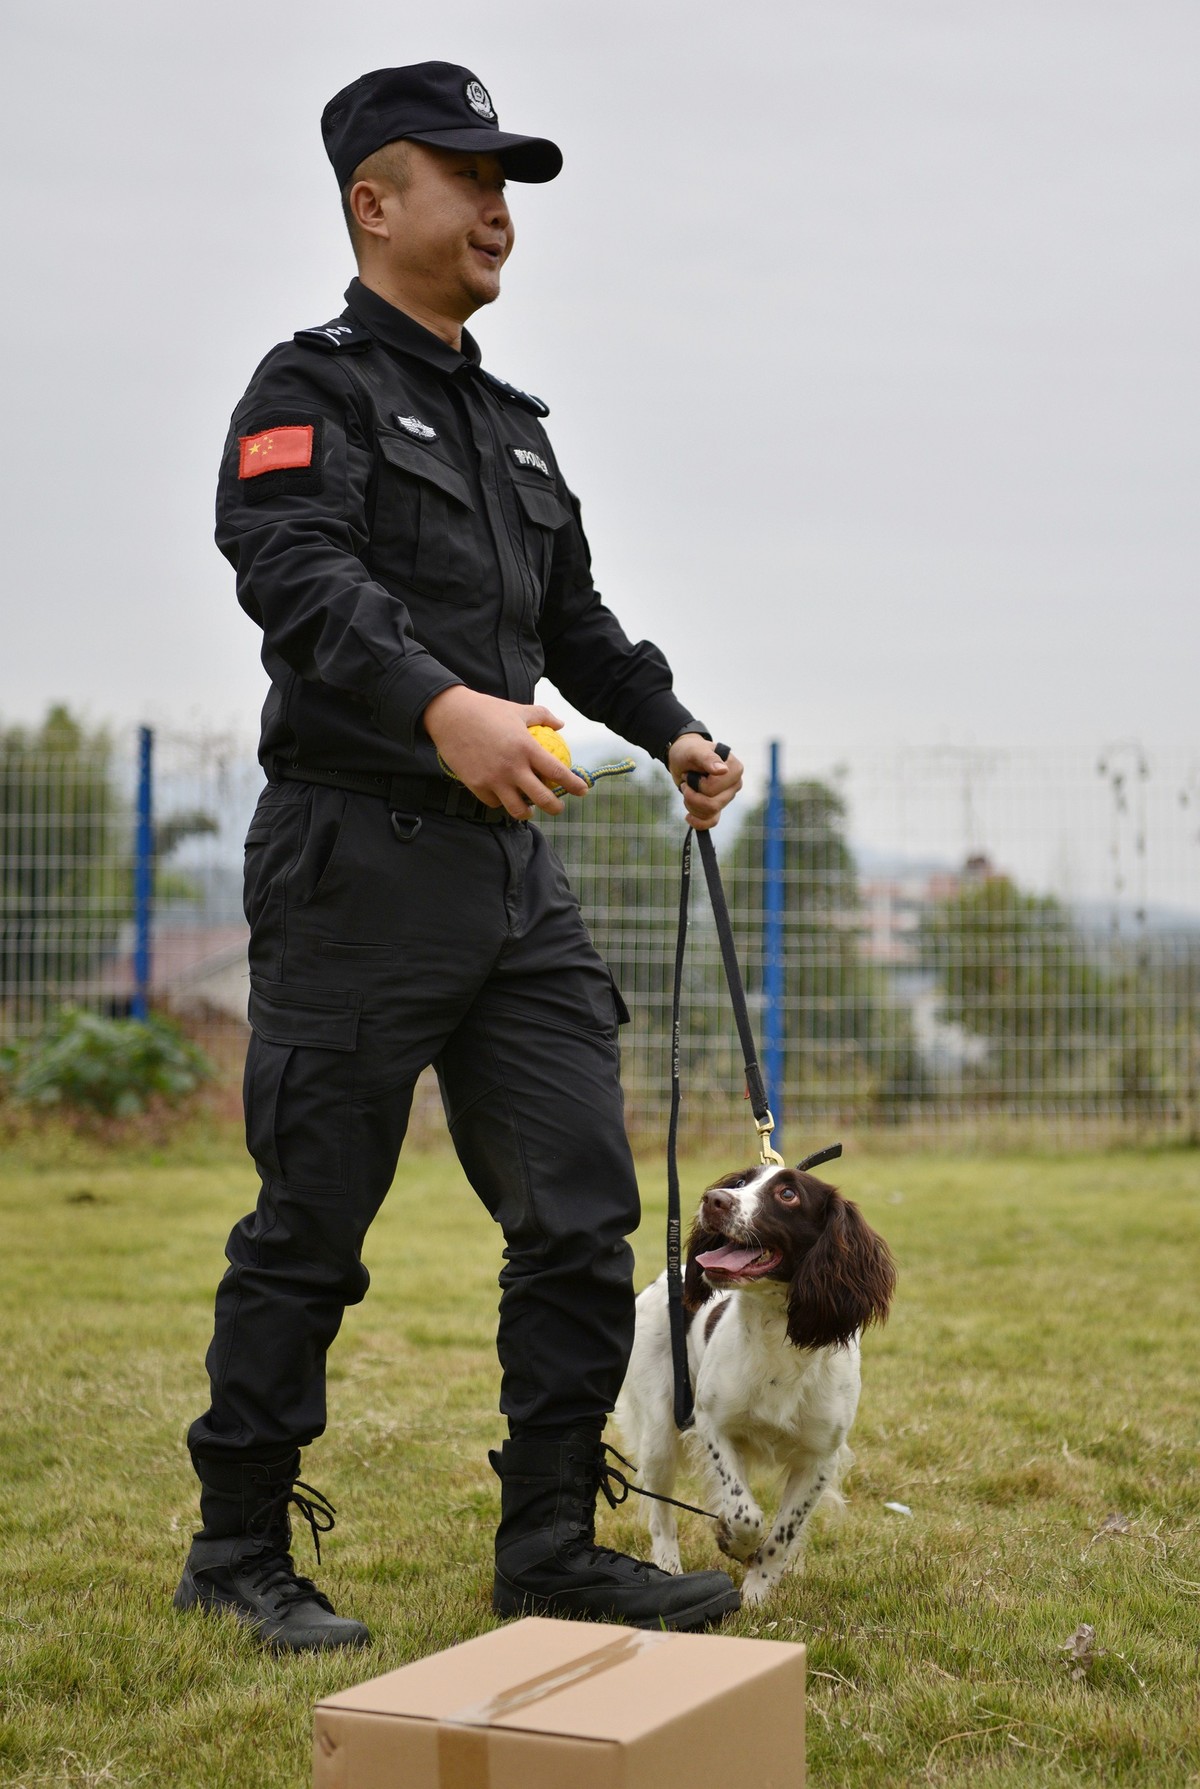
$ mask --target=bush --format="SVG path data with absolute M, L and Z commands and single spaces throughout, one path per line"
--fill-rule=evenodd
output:
M 0 1065 L 15 1100 L 40 1107 L 68 1107 L 114 1118 L 136 1115 L 156 1096 L 175 1103 L 215 1073 L 205 1054 L 164 1018 L 114 1020 L 68 1007 L 55 1016 L 37 1038 L 8 1051 Z

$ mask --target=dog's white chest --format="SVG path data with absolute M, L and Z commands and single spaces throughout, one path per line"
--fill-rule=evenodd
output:
M 858 1345 L 839 1350 L 798 1351 L 773 1324 L 762 1324 L 739 1309 L 738 1299 L 716 1328 L 696 1367 L 696 1403 L 723 1432 L 737 1436 L 761 1458 L 785 1460 L 799 1451 L 821 1452 L 839 1447 L 854 1419 L 859 1389 Z

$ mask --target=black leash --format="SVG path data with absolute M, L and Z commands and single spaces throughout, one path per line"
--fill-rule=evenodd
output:
M 599 1486 L 611 1508 L 615 1509 L 626 1501 L 630 1492 L 718 1522 L 719 1517 L 713 1513 L 661 1493 L 655 1493 L 630 1482 L 621 1471 L 602 1456 L 609 1454 L 634 1473 L 640 1469 L 607 1443 L 602 1443 L 599 1473 Z
M 668 1314 L 674 1379 L 674 1416 L 677 1428 L 681 1431 L 693 1426 L 693 1393 L 687 1361 L 686 1319 L 682 1301 L 682 1265 L 680 1195 L 677 1156 L 678 1125 L 681 1095 L 680 1040 L 682 981 L 690 899 L 692 828 L 688 828 L 684 844 L 672 1002 L 671 1093 L 667 1148 L 668 1200 L 667 1235 Z
M 672 1051 L 671 1094 L 667 1149 L 668 1201 L 667 1240 L 668 1316 L 672 1355 L 674 1416 L 677 1428 L 684 1431 L 694 1424 L 694 1395 L 687 1359 L 687 1323 L 682 1301 L 683 1282 L 679 1176 L 677 1159 L 678 1125 L 681 1095 L 680 1040 L 683 969 L 689 916 L 693 838 L 697 836 L 727 982 L 743 1055 L 746 1083 L 758 1134 L 761 1164 L 785 1166 L 783 1158 L 769 1144 L 776 1124 L 769 1107 L 736 952 L 731 921 L 710 830 L 687 828 L 682 851 L 681 886 L 672 998 Z M 806 1157 L 797 1166 L 801 1172 L 841 1155 L 843 1146 L 837 1144 Z M 713 749 L 723 760 L 730 756 L 730 747 L 719 742 Z M 690 772 L 687 781 L 697 791 L 700 786 L 700 773 Z
M 761 1158 L 764 1165 L 773 1161 L 783 1166 L 783 1158 L 768 1146 L 775 1127 L 759 1063 L 734 941 L 730 916 L 710 830 L 698 833 L 700 854 L 714 916 L 730 997 L 743 1055 L 747 1089 L 760 1141 Z M 693 831 L 690 827 L 684 850 L 687 855 Z M 718 748 L 727 754 L 729 748 Z
M 723 963 L 743 1055 L 747 1087 L 759 1136 L 761 1162 L 785 1164 L 769 1143 L 774 1127 L 759 1063 L 733 937 L 731 921 L 710 831 L 687 828 L 682 851 L 681 885 L 672 1000 L 672 1063 L 670 1112 L 667 1149 L 668 1193 L 667 1249 L 668 1311 L 674 1377 L 674 1417 L 680 1431 L 692 1427 L 694 1398 L 687 1361 L 686 1318 L 682 1301 L 682 1249 L 677 1144 L 681 1093 L 680 1040 L 683 971 L 690 903 L 693 839 L 698 836 L 702 862 L 717 929 Z M 720 742 L 713 747 L 719 757 L 727 759 L 731 749 Z M 700 773 L 690 772 L 687 780 L 695 790 L 700 786 Z

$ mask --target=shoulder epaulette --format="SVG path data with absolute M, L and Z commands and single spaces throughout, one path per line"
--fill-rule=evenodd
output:
M 483 379 L 505 399 L 520 406 L 540 418 L 545 418 L 550 414 L 549 407 L 539 398 L 509 384 L 481 367 L 480 372 Z
M 338 317 L 325 324 L 296 331 L 293 338 L 297 343 L 329 353 L 361 351 L 372 345 L 375 337 L 360 323 L 346 321 L 344 317 Z

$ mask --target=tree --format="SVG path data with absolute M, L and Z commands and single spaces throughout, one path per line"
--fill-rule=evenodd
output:
M 632 1022 L 622 1035 L 627 1117 L 632 1131 L 656 1128 L 665 1099 L 670 1067 L 670 992 L 678 904 L 680 856 L 684 829 L 678 799 L 665 772 L 652 766 L 626 777 L 602 782 L 584 799 L 567 801 L 562 815 L 546 821 L 545 831 L 562 858 L 597 947 L 611 967 L 619 990 L 630 1010 Z
M 133 868 L 130 847 L 128 806 L 114 785 L 112 741 L 104 729 L 88 730 L 64 706 L 55 705 L 38 728 L 0 727 L 0 1000 L 43 1010 L 59 998 L 78 998 L 84 984 L 116 950 L 121 926 L 132 913 Z M 218 830 L 216 821 L 205 812 L 191 810 L 162 817 L 156 828 L 155 892 L 158 897 L 188 895 L 193 887 L 187 879 L 163 870 L 162 862 L 185 838 Z
M 924 918 L 919 935 L 920 960 L 937 978 L 943 998 L 942 1014 L 991 1045 L 981 1071 L 984 1079 L 1010 1090 L 1048 1085 L 1071 1074 L 1091 1051 L 1120 1035 L 1119 1001 L 1110 980 L 1095 966 L 1089 947 L 1063 905 L 1052 897 L 1023 893 L 1008 876 L 989 874 L 966 882 Z
M 673 949 L 683 825 L 677 798 L 665 773 L 652 768 L 613 781 L 603 781 L 582 800 L 567 799 L 563 814 L 546 822 L 546 831 L 563 860 L 600 952 L 612 963 L 627 999 L 638 1004 L 661 1002 L 664 985 L 662 970 Z
M 120 809 L 110 781 L 111 743 L 104 731 L 88 732 L 63 706 L 54 706 L 39 728 L 0 728 L 0 989 L 9 995 L 64 988 L 83 977 L 115 943 L 119 924 L 128 907 L 128 877 L 116 856 L 113 836 Z
M 925 1090 L 907 1011 L 895 1003 L 885 977 L 859 958 L 857 868 L 844 836 L 845 808 L 837 792 L 818 782 L 797 782 L 785 792 L 785 1092 L 795 1113 L 863 1112 L 892 1116 Z M 662 771 L 654 770 L 599 788 L 546 826 L 564 861 L 599 949 L 610 963 L 635 1019 L 624 1041 L 626 1088 L 634 1127 L 661 1118 L 670 1071 L 670 1011 L 684 825 L 677 796 Z M 713 1114 L 726 1124 L 730 1102 L 740 1103 L 744 1074 L 701 866 L 695 861 L 692 923 L 685 967 L 681 1061 L 692 1129 Z M 763 810 L 761 805 L 741 814 L 728 810 L 717 838 L 737 947 L 760 1049 L 763 978 Z
M 862 960 L 857 869 L 845 832 L 846 808 L 841 794 L 817 779 L 785 783 L 783 791 L 783 880 L 784 1094 L 805 1113 L 866 1110 L 880 1116 L 893 1116 L 925 1092 L 925 1077 L 914 1044 L 908 1011 L 897 1003 L 884 973 Z M 748 811 L 730 852 L 725 877 L 747 973 L 748 990 L 761 997 L 764 986 L 765 801 Z

